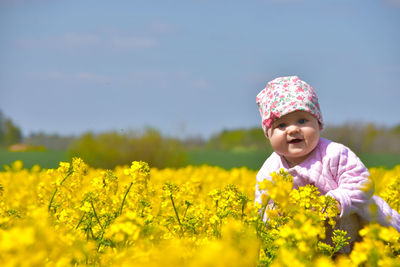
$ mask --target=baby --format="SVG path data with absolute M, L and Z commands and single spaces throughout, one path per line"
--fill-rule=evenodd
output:
M 320 132 L 324 126 L 317 96 L 312 87 L 295 76 L 277 78 L 267 84 L 266 88 L 259 93 L 256 99 L 262 119 L 262 128 L 274 151 L 262 166 L 257 175 L 257 183 L 271 178 L 270 174 L 283 168 L 292 175 L 295 188 L 311 184 L 318 188 L 322 195 L 331 196 L 337 200 L 340 211 L 337 227 L 348 232 L 352 243 L 357 239 L 358 231 L 363 227 L 363 222 L 375 220 L 385 226 L 392 226 L 400 232 L 400 215 L 394 210 L 380 197 L 373 195 L 373 187 L 369 178 L 370 174 L 367 169 L 360 160 L 350 149 L 343 145 L 320 137 Z M 255 201 L 261 203 L 262 192 L 256 184 Z M 377 211 L 373 216 L 370 211 L 370 204 L 377 206 Z

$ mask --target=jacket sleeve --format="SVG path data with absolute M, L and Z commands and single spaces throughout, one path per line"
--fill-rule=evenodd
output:
M 369 202 L 374 190 L 373 184 L 369 177 L 370 176 L 368 170 L 361 161 L 351 150 L 344 146 L 339 149 L 337 157 L 332 164 L 337 166 L 332 166 L 336 171 L 335 176 L 338 188 L 328 191 L 326 195 L 330 195 L 340 203 L 341 207 L 340 218 L 347 216 L 353 213 L 358 213 L 360 216 L 365 211 L 365 207 Z
M 371 199 L 371 204 L 376 206 L 375 209 L 375 214 L 373 214 L 369 208 L 370 207 L 366 207 L 366 208 L 365 214 L 368 215 L 364 218 L 368 221 L 376 221 L 380 224 L 384 226 L 391 226 L 395 228 L 399 233 L 400 231 L 400 215 L 396 210 L 391 208 L 387 202 L 378 196 L 374 195 Z
M 255 193 L 255 203 L 259 203 L 261 205 L 262 203 L 261 195 L 265 192 L 261 190 L 260 191 L 258 183 L 266 179 L 270 180 L 271 178 L 268 172 L 267 164 L 264 164 L 261 168 L 257 174 L 256 178 Z
M 262 202 L 261 197 L 264 192 L 264 191 L 259 189 L 258 181 L 259 182 L 261 182 L 266 179 L 271 181 L 271 176 L 270 174 L 275 171 L 278 171 L 280 166 L 279 161 L 277 155 L 274 154 L 276 153 L 272 153 L 266 160 L 258 172 L 256 177 L 255 194 L 255 203 L 259 203 L 262 204 Z
M 262 182 L 266 179 L 271 181 L 271 177 L 270 173 L 271 173 L 278 170 L 280 165 L 276 157 L 277 156 L 273 153 L 264 163 L 257 174 L 256 178 L 255 193 L 255 204 L 256 204 L 262 205 L 262 196 L 264 192 L 265 194 L 265 190 L 260 190 L 259 187 L 258 182 Z M 259 209 L 259 212 L 265 222 L 266 222 L 268 218 L 266 212 L 266 210 L 264 214 L 261 214 L 263 209 Z M 272 200 L 267 204 L 271 207 L 273 205 L 273 201 Z
M 260 190 L 258 183 L 266 179 L 270 180 L 271 179 L 270 175 L 267 174 L 267 168 L 263 166 L 258 173 L 256 177 L 255 194 L 255 205 L 259 206 L 260 207 L 258 210 L 259 214 L 265 223 L 268 219 L 267 212 L 265 209 L 264 214 L 262 214 L 263 209 L 262 209 L 262 196 L 264 192 L 265 194 L 265 190 Z M 274 202 L 270 201 L 269 205 L 272 205 L 273 203 Z

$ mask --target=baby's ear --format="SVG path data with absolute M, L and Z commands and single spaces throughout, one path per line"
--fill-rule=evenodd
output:
M 273 127 L 269 128 L 265 131 L 265 135 L 268 140 L 271 140 L 269 139 L 270 137 L 272 132 L 272 128 Z

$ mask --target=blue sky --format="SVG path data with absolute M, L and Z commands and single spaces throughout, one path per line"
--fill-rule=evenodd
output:
M 87 131 L 128 130 L 140 130 L 147 126 L 155 127 L 164 134 L 181 137 L 197 135 L 207 137 L 224 129 L 259 126 L 260 120 L 254 98 L 268 81 L 278 76 L 297 75 L 312 85 L 317 92 L 326 124 L 339 124 L 351 121 L 373 122 L 383 126 L 400 125 L 400 85 L 400 0 L 311 1 L 303 0 L 269 0 L 233 1 L 210 0 L 164 1 L 94 1 L 0 0 L 0 109 L 20 127 L 25 135 L 40 131 L 63 134 L 80 134 Z

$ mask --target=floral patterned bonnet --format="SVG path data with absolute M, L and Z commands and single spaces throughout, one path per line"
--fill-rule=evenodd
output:
M 296 111 L 306 111 L 310 113 L 318 119 L 320 125 L 320 129 L 322 129 L 323 125 L 322 115 L 320 109 L 317 96 L 313 88 L 308 84 L 300 79 L 296 76 L 289 76 L 287 77 L 280 77 L 268 82 L 267 86 L 257 95 L 256 100 L 262 120 L 262 127 L 267 138 L 268 138 L 267 131 L 272 125 L 275 120 L 289 113 Z

